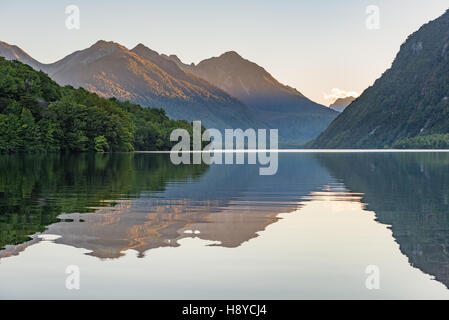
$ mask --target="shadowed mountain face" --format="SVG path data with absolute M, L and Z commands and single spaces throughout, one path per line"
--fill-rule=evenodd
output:
M 163 108 L 171 118 L 187 120 L 203 120 L 203 125 L 220 129 L 233 128 L 264 127 L 261 123 L 257 122 L 248 107 L 222 90 L 204 80 L 183 71 L 175 64 L 141 45 L 131 50 L 113 42 L 99 41 L 91 47 L 74 53 L 52 64 L 41 64 L 33 60 L 20 49 L 0 43 L 0 52 L 9 59 L 17 59 L 49 74 L 49 76 L 61 85 L 71 85 L 75 87 L 82 87 L 103 97 L 115 97 L 121 100 L 128 100 L 145 106 Z
M 400 145 L 409 139 L 416 139 L 437 134 L 447 134 L 449 130 L 449 10 L 439 18 L 422 26 L 417 32 L 408 37 L 407 41 L 403 44 L 392 65 L 384 74 L 340 115 L 315 141 L 312 146 L 322 148 L 382 148 Z
M 350 191 L 364 194 L 361 202 L 367 203 L 367 209 L 375 212 L 378 221 L 383 224 L 391 225 L 393 236 L 398 243 L 403 254 L 407 256 L 411 265 L 418 268 L 424 272 L 433 275 L 439 281 L 449 287 L 449 172 L 447 168 L 449 164 L 449 155 L 440 153 L 424 153 L 405 154 L 401 153 L 371 154 L 317 154 L 316 157 L 336 179 L 340 180 Z
M 201 120 L 206 127 L 220 129 L 235 128 L 268 128 L 279 129 L 279 139 L 281 144 L 300 145 L 318 136 L 339 113 L 313 102 L 308 99 L 295 89 L 280 83 L 261 67 L 256 64 L 244 59 L 235 52 L 228 52 L 219 57 L 205 60 L 197 65 L 185 65 L 175 56 L 162 55 L 140 44 L 131 50 L 113 42 L 99 41 L 91 47 L 74 53 L 52 64 L 42 64 L 32 58 L 19 48 L 0 42 L 0 54 L 11 60 L 16 59 L 46 73 L 59 84 L 85 88 L 103 97 L 113 97 L 151 107 L 162 107 L 172 119 Z
M 183 63 L 175 56 L 166 57 L 179 65 L 183 69 L 207 80 L 250 106 L 260 120 L 266 123 L 270 128 L 279 128 L 279 134 L 283 141 L 293 143 L 303 143 L 315 137 L 324 130 L 333 119 L 339 114 L 335 111 L 311 101 L 295 89 L 280 83 L 263 68 L 254 63 L 243 58 L 235 52 L 231 51 L 220 56 L 204 60 L 197 65 L 188 65 Z

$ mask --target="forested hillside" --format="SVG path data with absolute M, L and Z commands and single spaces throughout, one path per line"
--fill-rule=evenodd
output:
M 191 126 L 187 121 L 170 120 L 162 109 L 146 108 L 127 102 L 121 102 L 115 99 L 108 99 L 102 98 L 81 88 L 75 89 L 70 86 L 61 87 L 42 72 L 37 72 L 29 66 L 16 61 L 8 61 L 0 56 L 0 153 L 35 152 L 82 152 L 89 151 L 104 152 L 142 150 L 168 150 L 173 143 L 169 140 L 171 131 L 176 128 L 184 128 L 191 132 Z
M 334 120 L 326 131 L 319 136 L 311 146 L 321 148 L 388 148 L 392 147 L 405 148 L 426 148 L 443 147 L 448 145 L 447 136 L 449 132 L 449 10 L 444 15 L 433 21 L 426 24 L 408 38 L 402 46 L 391 68 L 356 100 L 339 116 Z

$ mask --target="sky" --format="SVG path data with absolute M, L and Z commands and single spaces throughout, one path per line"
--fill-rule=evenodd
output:
M 159 53 L 175 54 L 185 63 L 197 62 L 232 50 L 263 67 L 279 81 L 297 89 L 303 94 L 314 101 L 328 105 L 335 99 L 350 94 L 360 94 L 389 68 L 401 45 L 407 37 L 425 23 L 443 14 L 449 7 L 448 0 L 347 0 L 343 1 L 327 0 L 278 0 L 274 1 L 256 0 L 173 0 L 156 1 L 148 0 L 107 1 L 103 0 L 64 0 L 16 1 L 0 0 L 0 41 L 17 45 L 40 62 L 47 63 L 54 62 L 75 51 L 87 48 L 99 40 L 115 41 L 131 49 L 140 42 Z M 80 29 L 70 29 L 66 28 L 66 8 L 70 5 L 77 5 L 80 13 Z M 379 11 L 370 11 L 373 5 Z

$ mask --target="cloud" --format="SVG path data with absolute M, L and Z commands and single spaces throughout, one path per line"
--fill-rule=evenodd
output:
M 335 102 L 337 99 L 341 98 L 345 98 L 349 96 L 356 97 L 360 96 L 358 95 L 360 94 L 354 91 L 346 91 L 342 89 L 337 88 L 333 88 L 329 94 L 325 93 L 323 93 L 324 97 L 324 99 L 328 100 L 331 103 Z

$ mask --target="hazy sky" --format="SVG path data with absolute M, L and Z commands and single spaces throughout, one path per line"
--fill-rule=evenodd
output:
M 328 105 L 329 101 L 325 96 L 342 94 L 346 91 L 360 93 L 385 71 L 390 65 L 401 45 L 410 33 L 414 32 L 423 24 L 443 14 L 449 7 L 448 0 L 344 0 L 274 1 L 252 0 L 166 0 L 162 1 L 142 0 L 113 1 L 99 0 L 71 0 L 11 1 L 0 0 L 0 40 L 17 45 L 41 62 L 53 62 L 73 52 L 90 46 L 100 39 L 117 41 L 130 49 L 140 42 L 161 53 L 176 54 L 186 63 L 194 62 L 232 50 L 239 52 L 242 56 L 259 64 L 281 82 L 296 88 L 312 100 Z M 80 30 L 68 30 L 65 25 L 65 7 L 72 4 L 80 8 Z M 380 30 L 369 30 L 366 26 L 367 15 L 366 7 L 374 4 L 380 8 Z

